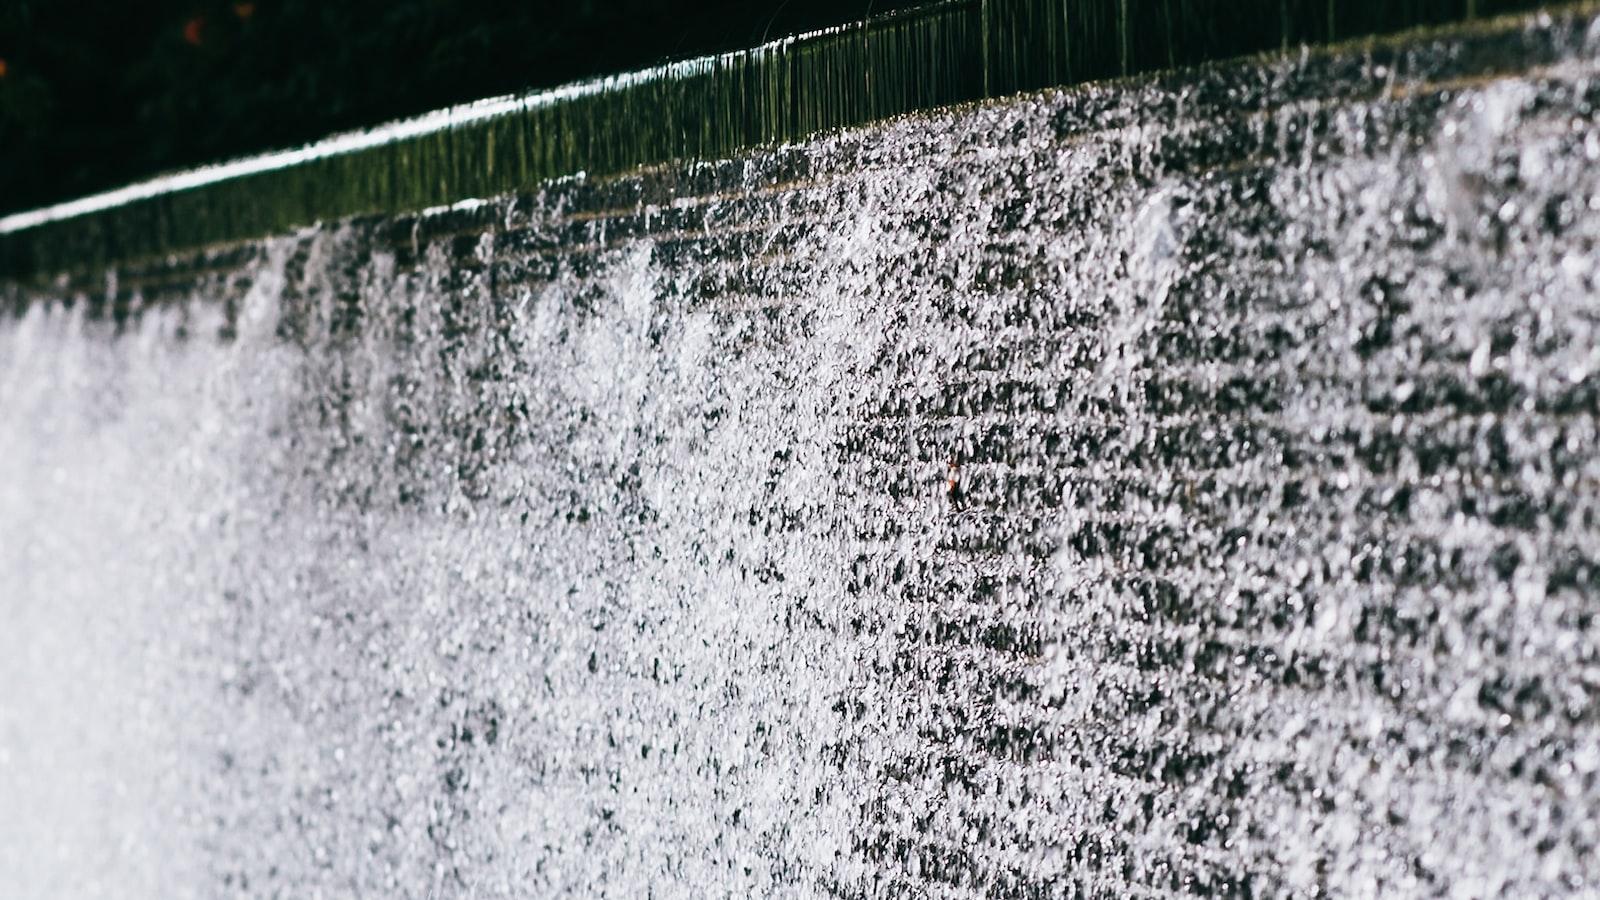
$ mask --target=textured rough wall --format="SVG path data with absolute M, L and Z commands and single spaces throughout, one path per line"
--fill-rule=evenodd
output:
M 5 287 L 17 313 L 0 323 L 0 864 L 12 896 L 1000 896 L 1576 894 L 1600 890 L 1599 350 L 1600 128 L 1591 21 L 1582 17 L 1385 49 L 1254 65 L 913 118 L 727 164 L 586 183 L 404 221 L 354 223 L 42 290 Z

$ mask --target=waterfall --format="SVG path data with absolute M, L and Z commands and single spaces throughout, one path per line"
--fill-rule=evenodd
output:
M 718 896 L 1540 895 L 1600 890 L 1600 639 L 1594 605 L 1600 576 L 1597 21 L 1589 9 L 1433 34 L 1427 39 L 1258 59 L 928 111 L 710 161 L 551 179 L 536 189 L 407 214 L 340 220 L 243 242 L 0 284 L 0 866 L 15 896 Z

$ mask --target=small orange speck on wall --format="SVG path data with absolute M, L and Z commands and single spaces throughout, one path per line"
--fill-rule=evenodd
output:
M 251 18 L 255 11 L 255 3 L 251 2 L 235 2 L 232 7 L 234 14 L 241 20 L 247 20 Z
M 183 29 L 183 39 L 192 46 L 199 46 L 203 43 L 206 20 L 204 16 L 195 16 L 186 22 Z
M 0 78 L 5 78 L 8 73 L 8 67 L 4 58 L 0 58 Z

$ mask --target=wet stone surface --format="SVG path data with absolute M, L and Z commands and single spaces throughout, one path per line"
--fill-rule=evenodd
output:
M 356 222 L 44 288 L 0 292 L 0 726 L 0 866 L 13 896 L 647 896 L 1034 897 L 1582 894 L 1600 889 L 1600 456 L 1600 164 L 1596 44 L 1581 17 L 1386 50 L 1256 64 L 907 119 L 733 162 L 585 183 L 413 219 Z

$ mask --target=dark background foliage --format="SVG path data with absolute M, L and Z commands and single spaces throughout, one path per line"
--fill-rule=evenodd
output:
M 0 212 L 28 208 L 111 187 L 158 172 L 312 140 L 333 131 L 359 127 L 472 99 L 633 69 L 662 61 L 740 47 L 921 2 L 916 0 L 274 0 L 0 0 Z

